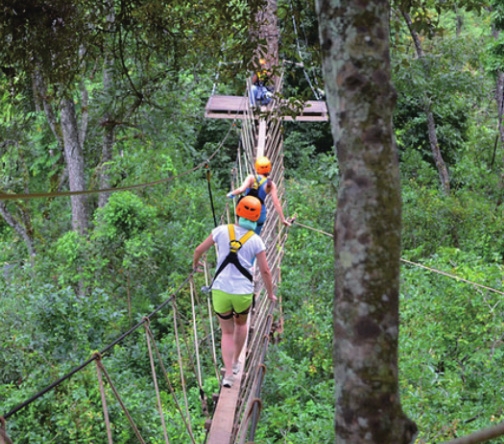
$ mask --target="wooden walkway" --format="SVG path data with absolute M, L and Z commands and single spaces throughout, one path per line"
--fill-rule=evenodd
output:
M 205 118 L 234 119 L 246 119 L 249 111 L 248 98 L 244 96 L 213 95 L 209 99 L 205 108 Z M 283 115 L 282 119 L 286 121 L 329 121 L 326 103 L 323 101 L 306 101 L 300 114 L 293 106 L 289 106 L 290 112 Z M 297 114 L 294 117 L 291 112 Z
M 206 444 L 232 444 L 233 427 L 241 386 L 241 382 L 243 374 L 243 370 L 245 366 L 246 352 L 248 337 L 247 337 L 239 359 L 241 366 L 240 371 L 235 376 L 233 385 L 229 388 L 221 387 L 214 413 L 209 428 L 208 438 Z

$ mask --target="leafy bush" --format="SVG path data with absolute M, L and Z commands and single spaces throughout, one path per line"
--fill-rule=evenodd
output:
M 403 267 L 401 302 L 400 370 L 403 407 L 409 416 L 416 421 L 420 431 L 419 443 L 436 442 L 452 439 L 482 428 L 503 419 L 501 402 L 504 395 L 500 382 L 504 376 L 504 371 L 501 362 L 504 355 L 504 326 L 502 322 L 504 310 L 500 302 L 502 295 L 441 275 L 413 267 Z M 440 248 L 435 256 L 421 264 L 502 291 L 502 264 L 490 264 L 473 254 L 450 248 Z

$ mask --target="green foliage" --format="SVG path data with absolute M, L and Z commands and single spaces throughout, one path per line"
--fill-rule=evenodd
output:
M 467 251 L 472 251 L 480 255 L 490 262 L 501 260 L 504 254 L 503 227 L 498 216 L 493 211 L 493 204 L 480 198 L 479 194 L 468 191 L 454 193 L 450 196 L 443 196 L 436 190 L 418 185 L 413 179 L 403 185 L 403 250 L 415 251 L 422 257 L 429 256 L 437 251 L 440 246 L 461 248 Z
M 504 351 L 501 339 L 504 333 L 502 321 L 503 314 L 499 294 L 425 270 L 405 265 L 403 269 L 403 282 L 401 296 L 401 333 L 400 340 L 402 403 L 408 415 L 417 422 L 420 430 L 419 443 L 444 441 L 466 434 L 502 420 L 501 400 L 504 393 L 497 382 L 503 377 L 501 361 Z M 473 254 L 451 248 L 441 248 L 430 260 L 422 262 L 424 266 L 502 291 L 502 266 L 496 263 L 492 264 Z
M 110 197 L 107 204 L 103 209 L 99 209 L 96 214 L 97 220 L 96 224 L 97 228 L 95 234 L 98 237 L 103 237 L 111 241 L 122 242 L 131 238 L 142 231 L 147 227 L 149 221 L 154 217 L 156 212 L 155 208 L 144 205 L 141 199 L 133 193 L 127 191 L 123 192 L 113 193 Z
M 268 355 L 268 365 L 274 365 L 272 372 L 268 371 L 263 390 L 264 404 L 255 441 L 267 444 L 278 443 L 311 443 L 316 442 L 325 443 L 334 442 L 334 416 L 333 412 L 334 398 L 334 381 L 330 376 L 319 382 L 315 382 L 311 373 L 311 366 L 307 359 L 294 357 L 281 351 L 277 348 L 269 348 Z
M 203 107 L 219 71 L 218 91 L 243 94 L 250 48 L 248 21 L 259 2 L 121 3 L 117 17 L 117 33 L 104 32 L 106 15 L 99 4 L 56 2 L 51 13 L 60 11 L 79 20 L 72 22 L 58 38 L 68 37 L 68 44 L 47 51 L 43 40 L 35 42 L 33 38 L 52 31 L 44 20 L 33 29 L 18 28 L 30 38 L 16 61 L 14 49 L 25 40 L 14 40 L 1 56 L 0 158 L 3 166 L 2 192 L 65 190 L 64 156 L 28 82 L 31 67 L 25 65 L 24 54 L 44 43 L 44 60 L 68 63 L 75 36 L 92 38 L 83 62 L 65 73 L 88 87 L 88 106 L 75 96 L 77 110 L 90 112 L 84 147 L 89 188 L 99 188 L 102 168 L 107 167 L 113 187 L 173 179 L 155 186 L 111 194 L 108 204 L 95 212 L 88 235 L 80 236 L 70 230 L 70 198 L 9 202 L 5 208 L 24 224 L 36 244 L 37 256 L 27 259 L 21 236 L 4 221 L 0 226 L 4 279 L 0 280 L 0 393 L 4 409 L 13 408 L 118 336 L 161 302 L 188 275 L 194 247 L 208 235 L 213 225 L 206 170 L 189 172 L 220 148 L 210 163 L 212 195 L 218 221 L 225 208 L 239 136 L 233 121 L 203 121 Z M 502 66 L 501 41 L 490 38 L 490 15 L 477 16 L 457 9 L 462 22 L 461 35 L 455 35 L 454 2 L 409 2 L 426 54 L 425 67 L 414 57 L 404 24 L 395 28 L 392 58 L 398 106 L 395 118 L 403 187 L 403 257 L 502 290 L 503 231 L 500 145 L 495 152 L 495 107 L 493 101 L 494 79 L 486 73 Z M 332 233 L 339 175 L 329 124 L 284 123 L 285 196 L 288 216 L 296 215 L 298 223 L 290 228 L 282 262 L 281 296 L 284 330 L 270 348 L 257 441 L 267 443 L 334 442 L 334 377 L 332 372 L 332 306 L 335 280 Z M 438 442 L 502 420 L 502 313 L 499 298 L 492 292 L 420 268 L 404 266 L 401 293 L 401 397 L 407 414 L 420 425 L 419 443 Z M 93 364 L 26 408 L 7 423 L 15 442 L 106 442 L 101 403 Z M 149 442 L 160 442 L 161 433 L 146 347 L 139 331 L 107 355 L 104 362 L 143 435 Z M 279 1 L 280 26 L 287 32 L 297 23 L 298 35 L 282 36 L 280 56 L 305 66 L 290 63 L 285 71 L 284 95 L 304 99 L 313 94 L 306 76 L 321 87 L 318 30 L 312 3 Z M 184 399 L 171 312 L 153 319 L 151 324 L 179 400 Z M 437 173 L 432 164 L 423 107 L 428 100 L 435 115 L 441 150 L 450 166 L 452 196 L 439 195 Z M 188 442 L 166 382 L 161 382 L 161 396 L 172 442 Z M 106 386 L 115 443 L 137 442 L 107 383 Z M 204 442 L 204 417 L 195 375 L 186 375 L 190 387 L 187 399 L 198 442 Z M 178 300 L 180 331 L 192 340 L 190 296 L 184 289 Z M 121 44 L 121 58 L 112 60 L 113 87 L 105 88 L 99 76 L 90 77 Z M 115 140 L 113 158 L 102 164 L 103 130 L 113 124 Z M 203 375 L 203 386 L 207 397 L 219 389 L 215 374 Z M 499 28 L 501 11 L 499 2 L 493 2 L 493 23 Z M 8 19 L 31 23 L 32 10 Z M 182 359 L 184 368 L 193 365 L 190 346 Z M 200 360 L 209 368 L 208 337 Z M 478 0 L 457 4 L 480 9 Z M 59 69 L 45 80 L 61 80 Z M 96 196 L 90 196 L 90 209 L 95 210 Z M 48 99 L 60 92 L 49 87 Z M 196 277 L 196 286 L 202 285 L 203 277 Z

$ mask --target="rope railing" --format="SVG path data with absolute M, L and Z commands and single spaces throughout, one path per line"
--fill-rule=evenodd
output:
M 200 370 L 195 368 L 189 354 L 186 358 L 182 358 L 180 333 L 177 326 L 179 321 L 177 316 L 176 299 L 178 294 L 192 282 L 194 269 L 171 295 L 140 321 L 100 351 L 94 353 L 91 357 L 51 384 L 0 417 L 4 425 L 6 420 L 19 412 L 30 404 L 43 396 L 85 368 L 94 361 L 96 365 L 97 377 L 103 411 L 103 419 L 108 443 L 112 444 L 112 425 L 108 413 L 109 409 L 107 402 L 103 377 L 112 391 L 138 441 L 142 443 L 146 442 L 118 390 L 113 384 L 111 376 L 105 367 L 103 359 L 110 354 L 113 348 L 142 327 L 144 327 L 148 353 L 156 399 L 157 409 L 161 419 L 161 423 L 165 442 L 169 443 L 168 433 L 163 411 L 159 386 L 157 382 L 158 376 L 156 371 L 153 357 L 155 353 L 167 386 L 187 432 L 189 442 L 195 444 L 196 440 L 192 431 L 186 381 L 184 374 L 184 359 L 192 364 L 196 382 L 200 390 L 202 401 L 202 412 L 208 416 L 208 408 L 202 386 L 202 375 Z M 170 303 L 174 316 L 174 327 L 176 339 L 178 365 L 181 370 L 180 378 L 185 404 L 183 409 L 179 402 L 172 383 L 169 378 L 151 329 L 150 322 L 153 317 L 163 311 Z M 185 349 L 188 354 L 190 348 L 186 341 Z M 193 323 L 195 323 L 195 312 L 193 307 Z M 197 336 L 198 332 L 194 331 L 192 335 Z M 201 363 L 197 362 L 196 366 L 201 367 Z M 197 349 L 199 345 L 194 345 L 193 349 Z M 195 344 L 199 341 L 195 340 Z
M 265 360 L 273 321 L 273 313 L 277 305 L 273 303 L 267 298 L 262 280 L 258 278 L 260 273 L 256 270 L 255 306 L 250 317 L 249 330 L 245 363 L 235 414 L 231 442 L 238 443 L 246 442 L 247 437 L 254 437 L 260 410 L 260 394 L 266 370 Z M 272 274 L 273 284 L 276 288 L 280 280 L 280 265 L 287 236 L 287 231 L 280 222 L 271 199 L 266 199 L 268 214 L 261 236 L 266 245 L 266 255 Z M 264 116 L 266 122 L 267 134 L 264 154 L 271 160 L 273 167 L 270 177 L 277 186 L 279 197 L 283 197 L 283 163 L 281 131 L 281 120 L 274 118 L 275 102 Z M 256 155 L 255 147 L 248 143 L 243 143 L 244 155 L 249 166 L 249 172 L 254 173 L 252 160 Z M 242 128 L 242 140 L 248 141 L 254 139 L 245 133 L 250 130 L 250 126 L 245 124 Z
M 145 442 L 139 429 L 104 364 L 103 360 L 111 353 L 112 349 L 143 326 L 157 409 L 160 419 L 164 442 L 169 444 L 170 440 L 163 411 L 156 365 L 160 368 L 174 403 L 191 443 L 196 443 L 191 420 L 187 381 L 184 369 L 188 365 L 194 373 L 196 383 L 200 392 L 203 414 L 210 415 L 203 386 L 202 362 L 198 337 L 200 328 L 204 330 L 204 341 L 209 343 L 215 376 L 219 378 L 211 302 L 208 296 L 204 302 L 200 300 L 193 281 L 195 270 L 192 270 L 174 293 L 140 321 L 104 348 L 51 384 L 0 417 L 2 423 L 79 372 L 86 368 L 90 363 L 95 362 L 103 413 L 104 427 L 109 444 L 113 442 L 113 426 L 109 417 L 105 381 L 113 393 L 139 442 Z M 271 302 L 266 296 L 262 282 L 258 280 L 256 296 L 256 306 L 251 316 L 248 348 L 242 384 L 243 395 L 236 409 L 234 432 L 244 439 L 247 432 L 254 436 L 260 405 L 260 392 L 266 369 L 265 360 L 273 318 L 273 313 L 277 305 Z M 177 363 L 183 400 L 181 404 L 168 374 L 150 326 L 151 319 L 165 309 L 170 304 L 173 316 L 173 332 L 177 348 Z M 267 201 L 269 216 L 264 230 L 268 261 L 272 271 L 274 286 L 280 282 L 280 266 L 288 230 L 280 223 L 271 201 Z M 253 168 L 257 140 L 255 118 L 248 108 L 247 117 L 243 121 L 237 165 L 237 175 L 242 181 L 244 175 Z M 283 156 L 281 152 L 281 134 L 279 120 L 272 119 L 273 113 L 267 113 L 265 117 L 269 129 L 265 155 L 273 159 L 274 165 L 272 177 L 279 189 L 279 196 L 283 198 Z M 224 143 L 225 138 L 215 152 L 204 162 L 194 168 L 176 176 L 153 182 L 111 189 L 55 193 L 41 193 L 21 195 L 10 195 L 0 194 L 0 199 L 26 199 L 117 191 L 154 185 L 170 181 L 201 168 L 208 167 L 208 163 L 218 152 Z M 180 318 L 176 302 L 177 295 L 188 286 L 191 301 L 192 345 L 182 334 L 179 326 Z M 210 321 L 209 326 L 201 319 L 204 311 L 208 311 Z M 209 276 L 205 265 L 205 279 L 208 286 Z M 182 341 L 188 356 L 182 356 Z M 229 206 L 225 206 L 228 219 L 230 219 Z M 272 146 L 272 139 L 278 145 Z M 223 213 L 221 221 L 226 218 Z M 157 365 L 154 359 L 155 354 L 157 359 Z

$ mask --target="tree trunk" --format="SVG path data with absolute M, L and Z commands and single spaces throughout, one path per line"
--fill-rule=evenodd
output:
M 433 157 L 444 193 L 447 195 L 450 193 L 450 181 L 448 171 L 440 150 L 437 137 L 435 121 L 431 106 L 430 100 L 425 96 L 423 106 L 427 117 L 428 133 L 429 140 Z M 413 28 L 411 19 L 408 13 L 401 10 L 401 12 L 406 22 L 415 46 L 417 54 L 417 57 L 423 61 L 425 57 L 418 34 L 416 32 Z M 426 75 L 428 75 L 427 68 L 425 69 Z
M 265 8 L 260 11 L 257 15 L 256 20 L 259 25 L 259 31 L 258 38 L 266 41 L 266 46 L 263 50 L 259 49 L 259 57 L 263 57 L 267 59 L 270 66 L 274 66 L 278 65 L 278 53 L 279 31 L 277 23 L 277 0 L 267 0 L 267 4 Z
M 109 170 L 110 168 L 109 164 L 112 159 L 112 154 L 115 138 L 115 124 L 112 123 L 113 117 L 111 113 L 107 111 L 103 114 L 102 121 L 103 132 L 102 143 L 102 152 L 99 170 L 99 183 L 101 189 L 107 189 L 111 187 Z M 112 97 L 114 83 L 113 80 L 113 62 L 111 50 L 107 50 L 104 58 L 103 73 L 103 88 L 105 97 Z M 114 7 L 113 2 L 109 1 L 107 3 L 109 10 L 107 17 L 108 32 L 112 31 L 115 20 Z M 109 199 L 110 193 L 100 193 L 98 197 L 98 206 L 101 208 L 105 206 Z
M 31 259 L 35 257 L 36 253 L 34 245 L 33 238 L 28 229 L 30 222 L 29 218 L 25 217 L 24 223 L 19 222 L 12 214 L 7 208 L 7 205 L 5 201 L 0 200 L 0 213 L 8 225 L 15 230 L 24 241 Z
M 500 71 L 497 73 L 496 88 L 496 99 L 498 111 L 498 131 L 501 142 L 504 144 L 504 127 L 503 122 L 504 100 L 504 72 Z
M 69 176 L 70 191 L 80 191 L 85 190 L 85 181 L 84 158 L 80 142 L 74 103 L 71 98 L 66 98 L 61 101 L 61 124 L 64 146 L 65 157 L 67 164 Z M 87 233 L 88 223 L 87 200 L 85 195 L 75 195 L 71 196 L 72 216 L 72 226 L 74 230 L 81 234 Z
M 351 0 L 317 0 L 320 39 L 323 53 L 323 70 L 332 131 L 341 174 L 335 230 L 334 366 L 336 387 L 335 431 L 337 443 L 398 444 L 413 442 L 417 427 L 403 412 L 400 403 L 398 383 L 399 283 L 401 240 L 401 197 L 398 161 L 392 127 L 392 115 L 397 95 L 391 84 L 389 49 L 389 2 L 381 0 L 358 2 Z
M 496 93 L 495 95 L 498 113 L 498 131 L 501 143 L 504 143 L 504 128 L 503 123 L 504 101 L 504 71 L 498 70 L 496 74 Z M 492 30 L 492 34 L 495 40 L 498 40 L 500 32 L 493 26 Z

